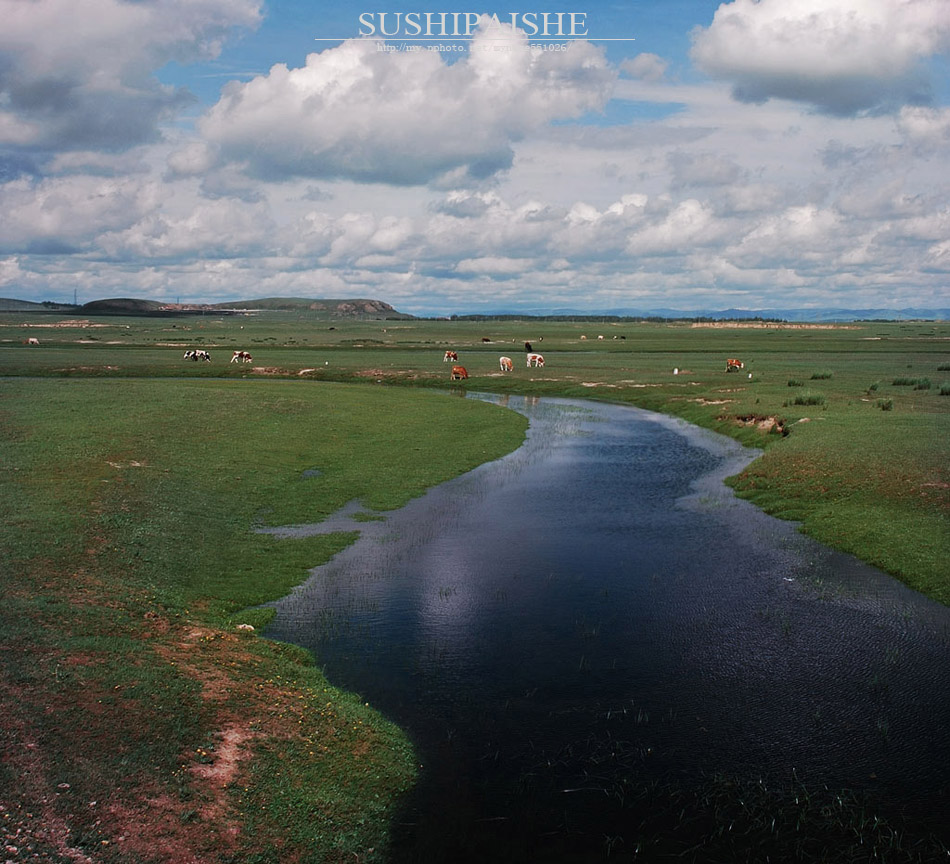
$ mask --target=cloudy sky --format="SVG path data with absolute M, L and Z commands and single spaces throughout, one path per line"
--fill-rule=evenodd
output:
M 277 296 L 378 299 L 420 316 L 499 311 L 602 310 L 947 306 L 950 298 L 950 3 L 946 0 L 634 0 L 536 3 L 512 21 L 510 7 L 382 2 L 371 5 L 295 0 L 0 0 L 0 297 L 64 301 L 130 296 L 174 302 L 210 302 Z

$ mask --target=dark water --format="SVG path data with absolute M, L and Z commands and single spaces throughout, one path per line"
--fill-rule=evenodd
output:
M 950 812 L 950 613 L 874 569 L 818 545 L 732 496 L 720 480 L 738 471 L 756 455 L 722 437 L 637 409 L 552 399 L 511 398 L 509 405 L 532 419 L 528 440 L 519 451 L 432 491 L 381 522 L 359 522 L 362 538 L 280 603 L 270 635 L 311 648 L 333 682 L 360 694 L 409 732 L 425 765 L 421 782 L 400 823 L 396 853 L 400 861 L 600 861 L 617 848 L 629 855 L 652 817 L 635 803 L 637 789 L 722 776 L 864 790 L 887 805 L 911 804 L 929 818 Z M 289 528 L 288 532 L 351 528 L 346 513 L 322 526 Z

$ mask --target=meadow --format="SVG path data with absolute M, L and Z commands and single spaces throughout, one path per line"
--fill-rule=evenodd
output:
M 869 322 L 837 327 L 692 325 L 678 322 L 336 320 L 300 312 L 254 316 L 122 317 L 71 318 L 21 313 L 0 316 L 0 498 L 9 517 L 0 525 L 7 611 L 0 626 L 4 705 L 12 706 L 0 727 L 0 791 L 9 841 L 67 859 L 72 849 L 114 860 L 322 861 L 385 860 L 388 821 L 416 774 L 412 751 L 402 734 L 356 695 L 335 691 L 304 652 L 256 637 L 270 613 L 259 605 L 282 595 L 354 538 L 343 533 L 282 542 L 252 531 L 255 526 L 319 521 L 355 498 L 374 511 L 394 508 L 429 487 L 519 446 L 525 419 L 498 407 L 453 397 L 476 391 L 605 399 L 669 413 L 763 449 L 762 456 L 730 483 L 738 493 L 833 547 L 851 552 L 943 603 L 950 603 L 947 443 L 950 424 L 950 324 Z M 470 378 L 451 383 L 444 350 L 456 350 Z M 524 341 L 545 356 L 544 368 L 525 367 Z M 212 363 L 182 360 L 185 349 L 208 349 Z M 228 363 L 238 349 L 252 352 L 251 364 Z M 744 360 L 741 372 L 725 372 L 727 356 Z M 513 372 L 499 371 L 499 355 L 513 358 Z

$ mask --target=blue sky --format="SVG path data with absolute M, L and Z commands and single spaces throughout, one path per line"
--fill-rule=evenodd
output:
M 950 21 L 945 0 L 773 0 L 547 3 L 523 8 L 522 14 L 582 13 L 588 39 L 539 42 L 485 17 L 470 39 L 429 43 L 359 38 L 361 13 L 394 17 L 434 10 L 509 18 L 510 6 L 315 3 L 243 0 L 0 0 L 0 295 L 41 301 L 133 296 L 172 302 L 210 302 L 271 296 L 372 297 L 417 315 L 495 311 L 602 310 L 946 307 L 950 298 Z

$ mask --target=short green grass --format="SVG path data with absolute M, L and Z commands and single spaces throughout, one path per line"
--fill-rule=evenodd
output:
M 58 319 L 54 316 L 0 315 L 0 501 L 9 517 L 0 524 L 6 607 L 0 626 L 0 663 L 6 718 L 0 726 L 4 754 L 20 754 L 0 771 L 2 795 L 31 778 L 22 800 L 68 819 L 77 846 L 89 853 L 117 848 L 109 822 L 76 802 L 107 799 L 115 812 L 159 796 L 201 860 L 219 859 L 229 823 L 240 827 L 232 860 L 363 860 L 386 848 L 388 814 L 414 776 L 413 754 L 401 734 L 353 695 L 336 692 L 301 651 L 236 633 L 238 621 L 262 626 L 271 613 L 255 605 L 283 594 L 313 567 L 353 540 L 350 533 L 282 542 L 251 531 L 255 525 L 317 521 L 355 497 L 374 510 L 395 507 L 425 488 L 518 446 L 524 419 L 492 406 L 451 397 L 473 390 L 600 399 L 671 413 L 761 448 L 764 455 L 731 482 L 738 493 L 832 546 L 851 552 L 950 604 L 950 491 L 946 454 L 950 417 L 946 383 L 928 387 L 931 374 L 948 368 L 949 324 L 870 322 L 847 328 L 693 327 L 684 323 L 501 321 L 334 321 L 303 313 L 255 317 Z M 243 723 L 250 753 L 219 802 L 195 778 L 195 766 L 216 764 L 223 728 Z M 442 356 L 456 349 L 471 378 L 452 385 Z M 525 340 L 547 358 L 543 369 L 524 366 Z M 181 359 L 191 346 L 211 350 L 210 365 Z M 24 733 L 39 745 L 36 763 L 22 762 Z M 252 351 L 253 364 L 228 363 L 237 348 Z M 745 360 L 741 373 L 725 372 L 726 356 Z M 499 372 L 501 354 L 514 359 L 513 373 Z M 70 796 L 53 791 L 68 782 Z
M 343 384 L 85 378 L 5 380 L 0 398 L 0 430 L 5 444 L 0 499 L 11 518 L 0 524 L 6 607 L 0 626 L 0 671 L 10 727 L 41 745 L 42 762 L 31 767 L 37 812 L 45 798 L 70 819 L 76 843 L 87 852 L 114 845 L 124 823 L 100 815 L 128 810 L 147 797 L 168 798 L 180 829 L 220 845 L 223 827 L 210 817 L 208 790 L 192 776 L 197 765 L 214 763 L 222 734 L 239 727 L 253 756 L 224 794 L 222 805 L 241 828 L 235 859 L 282 860 L 344 860 L 386 848 L 389 815 L 416 773 L 411 749 L 402 734 L 357 697 L 330 687 L 307 654 L 293 647 L 235 635 L 237 621 L 265 623 L 267 612 L 241 610 L 281 596 L 354 538 L 351 533 L 284 541 L 250 530 L 257 524 L 318 521 L 355 497 L 376 511 L 397 507 L 426 488 L 513 449 L 522 441 L 526 420 L 492 405 L 424 391 L 375 390 Z M 18 793 L 15 774 L 0 791 L 6 802 Z M 101 811 L 74 805 L 89 799 L 101 802 Z M 213 699 L 206 692 L 209 680 L 217 683 Z M 55 795 L 64 782 L 71 795 Z

